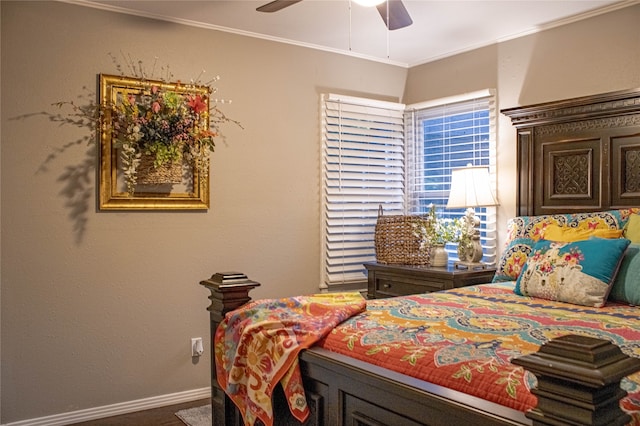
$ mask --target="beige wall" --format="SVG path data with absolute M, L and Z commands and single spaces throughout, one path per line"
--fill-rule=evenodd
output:
M 217 271 L 240 270 L 262 283 L 254 297 L 275 297 L 316 291 L 320 282 L 319 145 L 318 93 L 328 91 L 410 103 L 490 87 L 498 88 L 500 108 L 640 86 L 640 6 L 486 48 L 409 70 L 339 55 L 233 35 L 99 11 L 63 3 L 1 2 L 2 137 L 1 141 L 2 223 L 2 330 L 1 423 L 208 387 L 209 356 L 192 365 L 188 351 L 190 337 L 208 336 L 207 291 L 197 283 Z M 83 87 L 94 90 L 97 73 L 118 73 L 108 54 L 122 52 L 150 64 L 157 55 L 160 64 L 169 64 L 176 78 L 187 79 L 206 69 L 209 76 L 220 74 L 220 96 L 234 100 L 224 111 L 244 124 L 244 130 L 227 127 L 227 143 L 220 143 L 213 158 L 211 204 L 209 212 L 102 213 L 95 210 L 95 153 L 72 143 L 86 134 L 86 129 L 52 124 L 42 112 L 54 112 L 51 103 L 84 95 Z M 501 205 L 499 223 L 514 213 L 514 129 L 501 118 L 498 143 Z
M 319 93 L 329 91 L 399 101 L 404 89 L 407 69 L 319 51 L 229 34 L 137 18 L 62 3 L 2 2 L 2 423 L 195 389 L 209 387 L 209 356 L 192 365 L 189 349 L 190 337 L 208 337 L 208 291 L 197 283 L 217 271 L 238 270 L 263 283 L 254 296 L 271 297 L 316 292 L 320 283 L 319 195 Z M 221 75 L 219 96 L 233 100 L 223 111 L 243 124 L 244 130 L 226 126 L 227 144 L 220 142 L 214 156 L 211 178 L 211 209 L 207 212 L 95 212 L 94 152 L 87 156 L 86 144 L 72 145 L 48 162 L 48 156 L 88 132 L 72 126 L 59 127 L 38 112 L 57 112 L 50 104 L 62 100 L 76 100 L 85 87 L 94 90 L 98 73 L 118 73 L 108 54 L 120 55 L 121 51 L 151 66 L 156 55 L 182 81 L 196 76 L 204 68 L 209 76 Z M 68 175 L 72 167 L 78 176 Z

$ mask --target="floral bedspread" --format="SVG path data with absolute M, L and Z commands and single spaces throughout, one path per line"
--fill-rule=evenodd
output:
M 253 425 L 258 418 L 267 426 L 273 425 L 271 398 L 275 386 L 281 382 L 292 415 L 302 422 L 308 417 L 309 411 L 306 401 L 297 356 L 300 350 L 307 348 L 329 333 L 337 324 L 365 309 L 365 301 L 359 293 L 333 293 L 255 301 L 227 314 L 216 331 L 215 340 L 215 355 L 217 379 L 221 387 L 238 407 L 246 425 Z
M 608 302 L 604 308 L 594 308 L 521 296 L 513 293 L 513 281 L 450 290 L 442 292 L 368 301 L 366 311 L 343 322 L 320 342 L 319 346 L 411 376 L 444 386 L 522 411 L 532 408 L 536 403 L 536 397 L 528 391 L 536 384 L 535 376 L 508 362 L 512 358 L 537 351 L 540 345 L 553 338 L 570 333 L 610 339 L 628 355 L 640 358 L 640 307 L 636 307 Z M 633 424 L 640 425 L 640 372 L 623 379 L 622 386 L 629 394 L 621 403 L 623 410 L 633 415 Z

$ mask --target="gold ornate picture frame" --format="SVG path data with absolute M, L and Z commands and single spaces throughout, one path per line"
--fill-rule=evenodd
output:
M 99 209 L 104 210 L 207 210 L 209 206 L 209 152 L 206 148 L 206 141 L 212 141 L 213 134 L 209 130 L 209 87 L 127 77 L 100 74 L 100 99 L 101 119 L 100 138 Z M 181 157 L 181 161 L 176 160 L 162 166 L 174 166 L 169 178 L 153 165 L 154 160 L 166 156 Z M 142 176 L 160 174 L 146 181 Z M 144 159 L 151 153 L 150 163 Z

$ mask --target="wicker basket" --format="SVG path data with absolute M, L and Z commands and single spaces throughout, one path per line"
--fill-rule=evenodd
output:
M 142 154 L 136 173 L 136 183 L 140 185 L 176 184 L 181 183 L 183 179 L 182 166 L 182 161 L 165 163 L 161 166 L 156 168 L 154 164 L 154 155 Z
M 422 216 L 410 215 L 396 215 L 384 216 L 382 206 L 380 206 L 375 231 L 375 249 L 377 262 L 385 264 L 424 265 L 429 265 L 430 261 L 430 251 L 429 247 L 421 247 L 421 238 L 416 235 L 416 226 L 426 223 L 428 219 Z

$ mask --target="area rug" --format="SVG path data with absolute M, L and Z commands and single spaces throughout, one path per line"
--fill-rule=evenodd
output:
M 211 405 L 209 404 L 207 405 L 181 410 L 174 414 L 184 423 L 188 426 L 209 426 L 212 424 L 211 415 Z

